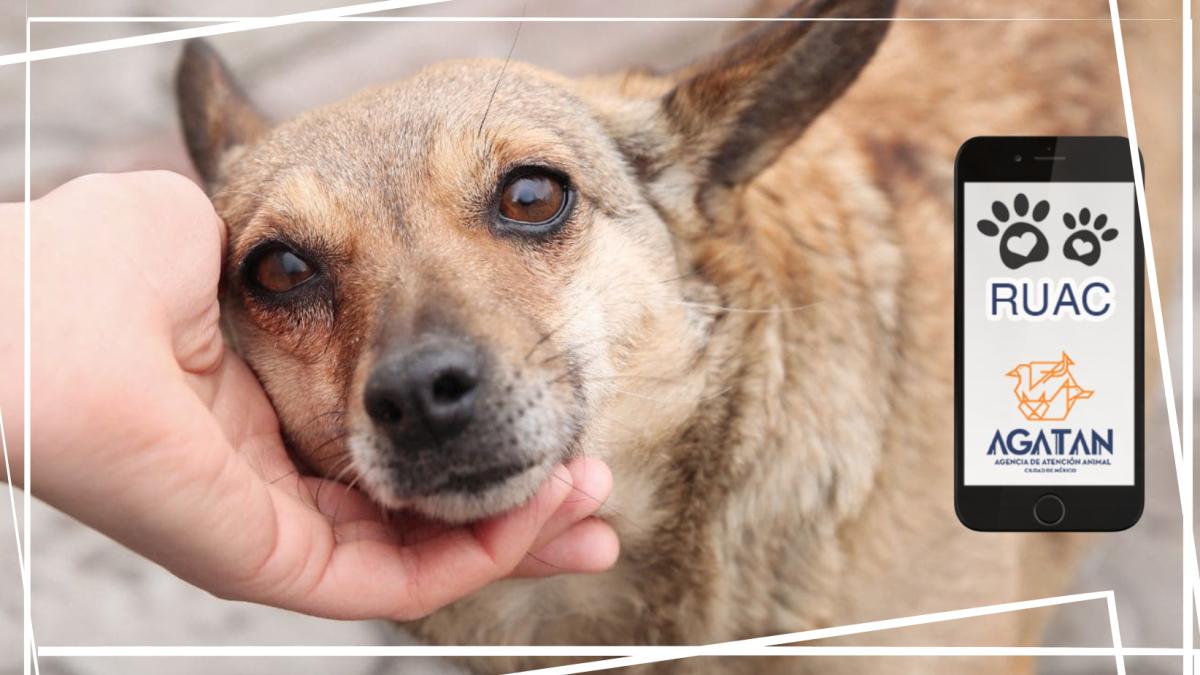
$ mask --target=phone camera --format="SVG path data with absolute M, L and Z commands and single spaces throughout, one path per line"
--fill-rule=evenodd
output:
M 1014 156 L 1014 161 L 1018 163 L 1022 161 L 1022 155 L 1018 154 Z

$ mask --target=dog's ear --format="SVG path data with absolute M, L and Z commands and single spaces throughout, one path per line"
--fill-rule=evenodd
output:
M 682 70 L 676 76 L 676 86 L 662 99 L 662 111 L 678 140 L 676 157 L 694 162 L 702 183 L 730 186 L 744 183 L 771 164 L 831 102 L 838 98 L 871 59 L 887 30 L 896 0 L 803 0 L 782 15 L 783 21 L 763 22 L 725 50 Z
M 187 146 L 192 160 L 202 179 L 210 187 L 217 178 L 222 156 L 232 148 L 252 142 L 266 130 L 267 122 L 245 95 L 215 50 L 206 41 L 195 39 L 187 42 L 177 69 L 175 84 L 178 109 Z

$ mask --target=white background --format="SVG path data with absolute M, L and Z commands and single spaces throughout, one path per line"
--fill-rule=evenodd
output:
M 1133 317 L 1134 204 L 1132 183 L 966 183 L 964 191 L 964 483 L 970 485 L 1132 485 L 1134 481 L 1134 364 Z M 1092 277 L 1104 277 L 1113 289 L 1113 307 L 1101 320 L 988 320 L 988 278 L 1061 279 L 1072 278 L 1079 282 Z M 1080 429 L 1090 438 L 1093 427 L 1101 434 L 1110 427 L 1115 431 L 1111 466 L 1079 466 L 1075 473 L 1029 474 L 1023 466 L 996 466 L 987 451 L 997 429 L 1004 434 L 1017 427 L 1031 431 L 1030 440 L 1039 429 L 1063 428 Z M 1016 365 L 1031 361 L 1058 361 L 1063 351 L 1076 363 L 1070 368 L 1080 386 L 1095 392 L 1090 399 L 1079 399 L 1065 421 L 1029 422 L 1019 411 L 1013 390 L 1017 379 L 1005 375 Z M 1018 192 L 1028 196 L 1030 212 L 1039 200 L 1048 200 L 1051 209 L 1045 220 L 1037 224 L 1049 242 L 1048 258 L 1011 270 L 1001 263 L 998 249 L 1004 226 L 992 215 L 992 202 L 999 199 L 1010 210 L 1009 222 L 1032 222 L 1031 216 L 1017 217 L 1011 205 Z M 1063 244 L 1071 233 L 1061 219 L 1067 211 L 1076 216 L 1084 206 L 1090 210 L 1093 222 L 1100 213 L 1108 216 L 1107 228 L 1120 232 L 1114 240 L 1102 243 L 1100 260 L 1091 267 L 1063 257 Z M 979 232 L 976 224 L 983 217 L 1000 225 L 1001 234 L 990 238 Z

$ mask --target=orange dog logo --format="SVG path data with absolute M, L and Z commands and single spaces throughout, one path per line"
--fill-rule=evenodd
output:
M 1059 361 L 1035 361 L 1019 364 L 1005 375 L 1018 379 L 1013 391 L 1018 400 L 1018 408 L 1028 421 L 1064 421 L 1078 400 L 1090 398 L 1095 391 L 1083 389 L 1077 382 L 1070 369 L 1074 363 L 1064 351 Z

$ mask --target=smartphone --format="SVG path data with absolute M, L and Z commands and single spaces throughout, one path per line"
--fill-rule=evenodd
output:
M 1142 515 L 1144 496 L 1144 375 L 1143 250 L 1128 140 L 1120 137 L 976 137 L 961 145 L 955 164 L 955 467 L 955 506 L 959 520 L 971 529 L 985 531 L 1114 531 L 1131 527 Z

